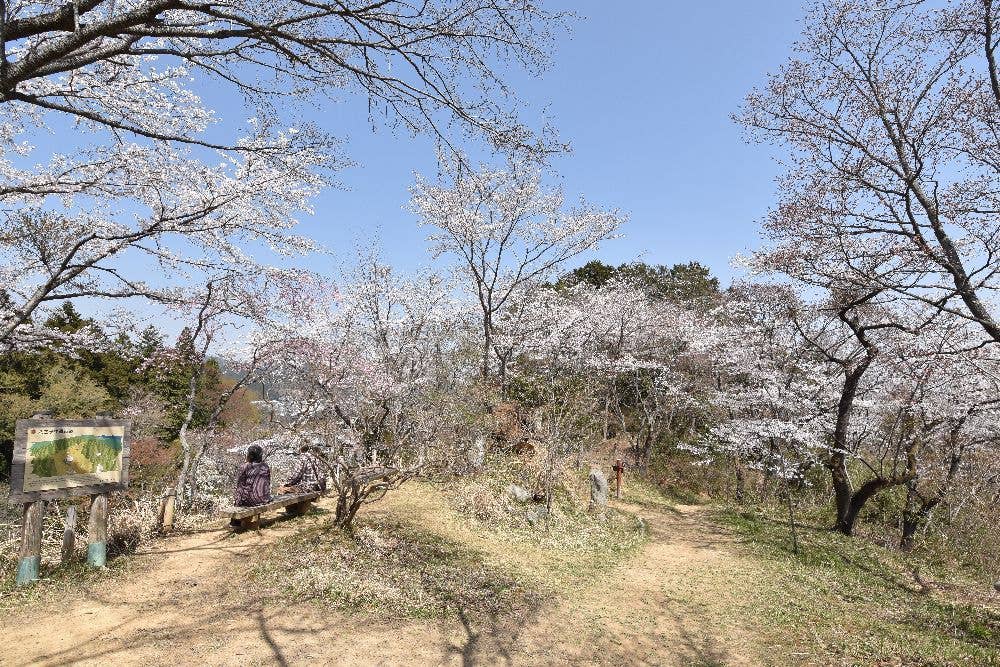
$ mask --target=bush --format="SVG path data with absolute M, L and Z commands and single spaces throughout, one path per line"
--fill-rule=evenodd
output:
M 443 488 L 455 510 L 473 522 L 476 526 L 513 541 L 529 541 L 557 549 L 600 552 L 610 556 L 630 554 L 643 543 L 644 531 L 641 522 L 634 516 L 609 508 L 591 511 L 589 505 L 589 485 L 586 468 L 564 470 L 552 481 L 551 513 L 545 514 L 543 472 L 540 463 L 514 457 L 495 460 L 476 475 L 465 477 Z M 508 490 L 514 484 L 525 488 L 534 498 L 522 503 L 514 499 Z

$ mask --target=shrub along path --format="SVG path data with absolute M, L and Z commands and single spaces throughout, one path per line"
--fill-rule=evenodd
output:
M 246 576 L 263 551 L 275 542 L 329 519 L 322 514 L 277 521 L 258 532 L 233 535 L 220 525 L 154 542 L 149 551 L 132 559 L 127 570 L 91 578 L 73 588 L 54 583 L 42 586 L 37 600 L 0 610 L 5 633 L 1 665 L 125 664 L 290 665 L 327 664 L 655 664 L 659 665 L 842 664 L 852 660 L 827 650 L 800 616 L 790 618 L 797 595 L 773 559 L 737 547 L 731 532 L 709 519 L 710 507 L 657 504 L 623 507 L 645 518 L 650 535 L 642 550 L 623 562 L 596 569 L 564 555 L 554 558 L 543 545 L 517 547 L 459 521 L 437 493 L 413 484 L 368 511 L 419 527 L 481 555 L 484 563 L 505 569 L 551 593 L 530 610 L 497 619 L 460 611 L 443 618 L 386 620 L 364 613 L 345 613 L 318 599 L 289 602 L 274 592 L 281 590 L 280 580 L 265 593 Z M 843 601 L 820 596 L 817 605 L 832 609 Z M 278 570 L 275 577 L 292 575 Z

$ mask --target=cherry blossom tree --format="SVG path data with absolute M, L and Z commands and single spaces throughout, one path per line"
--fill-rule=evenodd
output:
M 742 464 L 771 477 L 787 481 L 801 481 L 806 471 L 822 462 L 827 446 L 826 439 L 833 419 L 831 406 L 836 404 L 836 386 L 831 381 L 829 370 L 803 342 L 790 315 L 793 308 L 805 319 L 799 298 L 787 287 L 743 284 L 733 289 L 729 295 L 713 348 L 712 374 L 717 391 L 710 397 L 716 416 L 713 426 L 703 435 L 685 444 L 687 449 L 733 460 L 736 465 L 738 498 L 743 494 Z
M 518 332 L 521 339 L 515 370 L 519 376 L 544 389 L 539 400 L 542 411 L 553 416 L 547 430 L 561 437 L 575 437 L 580 441 L 575 451 L 579 456 L 586 439 L 607 439 L 612 429 L 627 436 L 635 463 L 647 468 L 655 448 L 671 433 L 698 410 L 704 375 L 700 357 L 713 341 L 713 327 L 705 316 L 658 297 L 646 286 L 636 281 L 614 279 L 599 287 L 583 282 L 567 288 L 536 290 L 525 303 L 523 321 L 531 325 Z M 595 418 L 585 422 L 596 433 L 586 434 L 579 415 L 569 419 L 566 413 L 592 412 Z M 581 421 L 570 433 L 563 425 Z M 585 387 L 586 391 L 578 397 L 572 391 Z M 500 345 L 511 332 L 508 328 L 501 337 Z
M 734 457 L 769 476 L 797 486 L 809 480 L 811 470 L 827 470 L 836 512 L 835 529 L 852 535 L 860 514 L 873 497 L 895 488 L 906 488 L 908 500 L 903 519 L 904 544 L 910 542 L 917 526 L 949 492 L 967 452 L 994 443 L 980 428 L 995 416 L 993 353 L 977 325 L 957 316 L 944 316 L 935 307 L 915 311 L 905 303 L 878 292 L 838 293 L 808 304 L 786 287 L 747 285 L 731 293 L 726 325 L 731 331 L 718 350 L 719 393 L 713 398 L 721 419 L 692 450 Z
M 178 434 L 181 451 L 181 462 L 175 482 L 165 493 L 161 519 L 172 516 L 177 508 L 187 509 L 196 497 L 198 490 L 198 470 L 211 438 L 215 436 L 219 420 L 228 403 L 248 385 L 260 379 L 265 358 L 271 353 L 272 342 L 266 339 L 254 339 L 230 359 L 230 369 L 237 372 L 237 378 L 207 406 L 208 415 L 203 427 L 192 439 L 192 426 L 198 407 L 199 381 L 204 375 L 210 361 L 210 349 L 228 334 L 269 320 L 278 294 L 283 296 L 294 282 L 303 278 L 303 274 L 272 271 L 260 273 L 247 271 L 255 266 L 251 265 L 240 270 L 214 276 L 203 289 L 171 305 L 188 322 L 176 347 L 164 349 L 159 356 L 145 360 L 144 365 L 154 368 L 164 363 L 177 362 L 187 371 L 187 390 L 184 396 L 184 414 Z
M 496 342 L 500 317 L 507 306 L 516 306 L 519 294 L 529 287 L 552 277 L 566 261 L 596 247 L 600 242 L 612 238 L 626 218 L 617 210 L 605 210 L 583 201 L 567 209 L 563 191 L 544 187 L 540 170 L 521 164 L 512 164 L 507 170 L 483 166 L 477 171 L 470 171 L 462 159 L 443 156 L 440 165 L 442 176 L 436 183 L 419 176 L 412 190 L 411 209 L 418 215 L 420 224 L 438 229 L 430 237 L 435 258 L 447 255 L 457 260 L 465 288 L 474 299 L 481 314 L 481 375 L 486 380 L 498 379 L 502 385 L 512 350 L 498 349 Z
M 373 502 L 442 459 L 437 450 L 452 422 L 443 409 L 442 397 L 455 390 L 446 358 L 455 347 L 457 318 L 449 288 L 432 274 L 400 279 L 375 256 L 364 256 L 357 269 L 349 274 L 355 280 L 338 289 L 318 280 L 287 300 L 285 320 L 270 322 L 261 334 L 274 342 L 267 355 L 266 381 L 274 390 L 264 403 L 280 435 L 289 442 L 322 443 L 338 500 L 335 523 L 348 529 L 362 504 Z
M 906 494 L 901 522 L 900 547 L 905 550 L 913 548 L 916 534 L 940 505 L 950 505 L 956 495 L 975 489 L 986 480 L 969 465 L 970 459 L 994 455 L 1000 442 L 994 429 L 999 413 L 997 359 L 990 347 L 980 347 L 971 352 L 953 353 L 955 330 L 946 332 L 947 338 L 939 336 L 934 353 L 921 359 L 919 364 L 907 363 L 920 373 L 900 373 L 901 381 L 910 383 L 921 400 L 913 403 L 912 418 L 920 430 L 915 477 L 906 484 Z
M 411 133 L 428 132 L 448 146 L 463 130 L 498 147 L 538 157 L 559 146 L 520 121 L 520 106 L 501 76 L 509 63 L 536 72 L 547 65 L 552 36 L 565 18 L 528 2 L 509 1 L 346 4 L 287 0 L 265 4 L 233 0 L 210 4 L 168 0 L 38 0 L 3 3 L 0 13 L 0 99 L 5 113 L 0 132 L 0 344 L 22 344 L 44 339 L 46 333 L 31 325 L 37 310 L 55 301 L 80 297 L 140 297 L 183 303 L 185 286 L 198 286 L 229 265 L 249 262 L 263 247 L 285 254 L 311 251 L 313 244 L 290 233 L 298 215 L 309 211 L 309 198 L 330 182 L 330 173 L 344 163 L 336 140 L 293 117 L 303 105 L 338 96 L 367 98 L 373 123 L 377 115 Z M 243 126 L 221 132 L 218 116 L 194 91 L 218 85 L 245 100 L 251 119 Z M 59 149 L 50 153 L 38 144 L 48 133 L 61 138 Z
M 237 156 L 211 169 L 166 147 L 125 146 L 99 150 L 100 173 L 68 167 L 75 184 L 59 196 L 69 206 L 62 212 L 50 208 L 50 191 L 35 195 L 32 187 L 21 190 L 31 179 L 50 185 L 54 176 L 47 170 L 23 178 L 12 176 L 16 192 L 0 197 L 5 211 L 0 217 L 0 274 L 4 282 L 0 320 L 0 342 L 14 343 L 32 338 L 32 317 L 39 308 L 56 301 L 84 297 L 149 297 L 165 303 L 184 302 L 183 288 L 237 265 L 254 263 L 245 250 L 256 244 L 266 244 L 283 253 L 298 253 L 313 247 L 309 241 L 286 234 L 295 222 L 295 214 L 324 181 L 311 171 L 327 159 L 315 146 L 299 146 L 289 137 L 285 149 L 273 148 L 273 154 Z
M 995 59 L 997 9 L 991 1 L 889 3 L 861 0 L 817 2 L 807 16 L 793 57 L 749 97 L 738 119 L 753 137 L 788 149 L 777 204 L 764 224 L 769 244 L 750 258 L 749 265 L 758 272 L 786 274 L 803 294 L 829 294 L 817 332 L 805 326 L 797 333 L 841 378 L 829 453 L 821 457 L 831 472 L 840 529 L 850 534 L 860 511 L 871 496 L 901 485 L 908 489 L 902 543 L 909 544 L 916 526 L 949 492 L 968 450 L 987 443 L 976 425 L 991 414 L 989 344 L 1000 340 L 993 296 L 997 287 L 996 162 L 1000 91 Z
M 54 0 L 6 1 L 0 29 L 3 101 L 19 119 L 54 110 L 86 123 L 157 140 L 227 146 L 194 136 L 211 113 L 188 105 L 194 100 L 184 81 L 190 77 L 230 86 L 264 109 L 269 98 L 316 93 L 332 97 L 341 91 L 369 98 L 372 115 L 383 112 L 411 132 L 429 131 L 445 138 L 444 124 L 455 121 L 474 133 L 486 136 L 495 147 L 537 149 L 544 147 L 517 117 L 514 93 L 504 82 L 503 65 L 513 63 L 535 73 L 547 66 L 554 33 L 562 29 L 566 16 L 521 0 L 436 0 L 415 5 L 397 1 L 358 3 L 281 0 L 265 4 L 236 0 L 208 4 L 176 0 L 75 0 L 69 4 Z
M 998 284 L 998 170 L 1000 111 L 1000 78 L 996 63 L 998 7 L 990 0 L 967 0 L 953 3 L 823 0 L 809 10 L 793 57 L 748 97 L 738 119 L 754 138 L 787 148 L 786 170 L 780 181 L 779 202 L 764 225 L 771 244 L 756 256 L 759 268 L 798 274 L 802 265 L 863 292 L 873 289 L 896 293 L 976 322 L 993 340 L 1000 341 L 1000 333 L 993 296 Z

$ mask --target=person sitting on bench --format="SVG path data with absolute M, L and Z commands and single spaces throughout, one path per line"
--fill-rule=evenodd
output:
M 304 445 L 299 448 L 299 455 L 294 472 L 284 485 L 278 489 L 278 494 L 294 494 L 314 492 L 322 492 L 326 490 L 326 482 L 325 467 L 315 454 L 313 448 L 308 445 Z
M 249 507 L 267 504 L 271 499 L 271 473 L 268 464 L 263 461 L 263 449 L 258 445 L 252 445 L 247 449 L 246 462 L 241 465 L 236 475 L 236 487 L 234 497 L 234 505 L 238 507 Z

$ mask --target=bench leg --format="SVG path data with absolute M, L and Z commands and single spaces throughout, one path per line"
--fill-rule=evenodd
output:
M 256 527 L 259 527 L 259 515 L 256 515 L 248 517 L 242 518 L 237 521 L 231 521 L 233 525 L 241 530 L 245 530 Z
M 230 525 L 235 529 L 241 530 L 254 529 L 260 530 L 260 521 L 261 515 L 259 514 L 239 519 L 231 518 Z M 286 506 L 285 510 L 289 515 L 298 516 L 307 513 L 313 506 L 314 500 L 310 499 L 305 501 Z
M 304 514 L 309 511 L 312 506 L 312 501 L 306 501 L 286 507 L 286 513 L 293 515 L 300 515 Z

